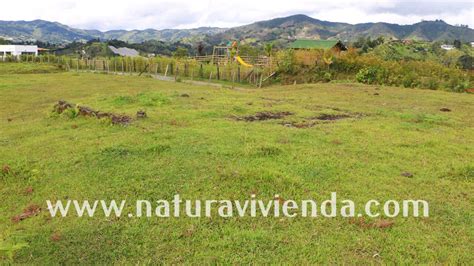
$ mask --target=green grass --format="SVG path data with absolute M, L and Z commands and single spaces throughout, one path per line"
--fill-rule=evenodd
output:
M 474 95 L 445 92 L 369 86 L 354 84 L 319 84 L 235 90 L 153 80 L 148 78 L 91 74 L 55 73 L 51 74 L 0 75 L 0 165 L 9 165 L 12 173 L 0 175 L 0 255 L 3 249 L 3 262 L 46 264 L 74 263 L 91 264 L 128 263 L 272 263 L 285 262 L 293 264 L 326 263 L 432 263 L 468 264 L 473 261 L 473 221 Z M 248 199 L 253 192 L 261 199 L 271 199 L 275 193 L 286 199 L 326 199 L 333 190 L 341 199 L 348 198 L 360 204 L 370 199 L 426 199 L 430 204 L 430 218 L 392 218 L 395 223 L 391 228 L 366 228 L 347 218 L 162 218 L 107 218 L 100 215 L 93 218 L 51 218 L 46 210 L 46 200 L 85 199 L 149 200 L 170 199 L 176 193 L 187 199 Z M 97 119 L 51 115 L 52 106 L 60 99 L 106 111 L 134 115 L 138 109 L 146 110 L 149 118 L 135 121 L 127 127 L 111 125 Z M 360 117 L 315 124 L 307 129 L 282 126 L 281 121 L 302 123 L 320 114 L 364 114 Z M 252 115 L 260 111 L 289 111 L 295 114 L 284 119 L 259 122 L 236 121 L 234 117 Z M 43 209 L 39 215 L 14 224 L 10 219 L 31 204 L 39 204 Z M 439 112 L 440 107 L 449 107 L 453 112 Z M 412 178 L 401 176 L 402 172 L 414 173 Z M 33 187 L 33 193 L 24 193 L 27 187 Z
M 34 74 L 55 73 L 63 71 L 57 66 L 53 64 L 45 63 L 0 63 L 0 74 Z

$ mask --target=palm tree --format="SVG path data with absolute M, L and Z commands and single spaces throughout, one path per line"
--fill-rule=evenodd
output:
M 266 53 L 266 55 L 270 57 L 272 53 L 273 49 L 273 43 L 267 43 L 264 48 Z

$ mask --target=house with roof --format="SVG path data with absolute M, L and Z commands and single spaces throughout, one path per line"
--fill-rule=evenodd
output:
M 325 50 L 330 49 L 334 49 L 340 51 L 344 51 L 348 49 L 346 47 L 341 41 L 337 40 L 307 40 L 300 39 L 296 40 L 290 44 L 289 48 L 294 49 L 321 49 Z

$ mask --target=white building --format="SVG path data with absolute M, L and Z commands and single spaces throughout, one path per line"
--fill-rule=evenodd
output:
M 444 44 L 440 46 L 442 49 L 450 51 L 448 50 L 452 50 L 456 48 L 452 45 L 451 45 Z
M 38 49 L 37 45 L 0 45 L 0 57 L 2 57 L 10 55 L 14 56 L 27 55 L 33 55 L 37 56 L 38 54 Z

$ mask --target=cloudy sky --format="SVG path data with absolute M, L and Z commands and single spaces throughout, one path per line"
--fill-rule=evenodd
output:
M 231 27 L 273 18 L 296 14 L 305 14 L 318 19 L 337 22 L 359 23 L 364 22 L 386 22 L 404 24 L 410 24 L 425 20 L 442 19 L 451 24 L 466 24 L 474 29 L 474 0 L 431 1 L 423 0 L 383 0 L 377 1 L 355 0 L 234 0 L 138 0 L 24 0 L 20 2 L 14 1 L 2 1 L 1 8 L 4 12 L 0 12 L 0 20 L 28 20 L 41 19 L 55 21 L 75 27 L 89 29 L 109 30 L 114 29 L 139 29 L 152 28 L 156 29 L 173 28 L 191 28 L 203 26 Z

